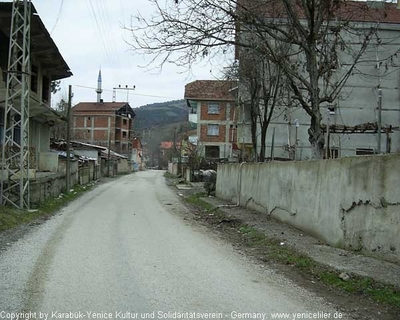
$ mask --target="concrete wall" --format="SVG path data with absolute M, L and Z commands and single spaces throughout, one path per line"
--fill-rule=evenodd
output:
M 133 169 L 131 163 L 126 159 L 118 159 L 118 174 L 132 172 Z
M 38 204 L 42 202 L 51 197 L 56 197 L 65 192 L 66 182 L 66 178 L 65 173 L 58 173 L 47 177 L 41 178 L 31 182 L 30 185 L 30 195 L 31 199 L 30 200 L 31 204 Z M 78 183 L 77 178 L 77 173 L 71 173 L 70 183 L 72 188 Z
M 174 175 L 177 175 L 178 173 L 178 163 L 169 162 L 168 165 L 168 172 Z
M 118 169 L 117 160 L 113 159 L 112 158 L 109 162 L 107 159 L 101 159 L 101 173 L 103 177 L 112 176 L 110 177 L 117 175 L 118 171 L 116 170 Z
M 58 153 L 52 152 L 40 152 L 39 155 L 38 171 L 45 172 L 57 172 L 59 164 L 58 165 L 59 159 Z
M 58 165 L 58 169 L 57 171 L 61 173 L 66 173 L 66 158 L 59 158 Z M 70 170 L 71 174 L 77 174 L 79 165 L 79 162 L 76 160 L 72 160 L 71 158 L 70 165 Z
M 256 210 L 305 231 L 334 246 L 360 251 L 394 261 L 400 262 L 400 189 L 398 185 L 400 178 L 400 155 L 348 157 L 334 160 L 233 164 L 219 165 L 217 180 L 217 197 L 238 202 L 238 190 L 240 190 L 240 204 Z

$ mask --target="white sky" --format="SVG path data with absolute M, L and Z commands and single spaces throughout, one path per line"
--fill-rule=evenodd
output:
M 215 79 L 220 75 L 221 67 L 204 63 L 193 68 L 192 75 L 172 65 L 165 66 L 162 71 L 153 70 L 149 71 L 140 67 L 146 64 L 149 58 L 135 54 L 131 51 L 129 46 L 125 43 L 124 38 L 129 41 L 130 34 L 121 28 L 122 24 L 129 25 L 130 15 L 139 12 L 146 16 L 155 11 L 148 0 L 32 0 L 41 18 L 74 75 L 70 78 L 62 81 L 62 88 L 59 94 L 53 97 L 53 106 L 62 96 L 67 97 L 68 87 L 71 83 L 74 95 L 73 105 L 83 101 L 96 101 L 96 94 L 94 89 L 83 88 L 78 86 L 96 87 L 99 68 L 102 70 L 103 90 L 102 98 L 106 101 L 112 101 L 112 88 L 127 85 L 131 87 L 135 85 L 137 89 L 129 94 L 129 102 L 132 107 L 137 107 L 147 104 L 178 99 L 182 99 L 184 94 L 184 85 L 189 82 L 200 79 Z M 117 101 L 126 101 L 127 95 L 125 91 L 117 91 Z M 92 6 L 96 14 L 99 29 L 93 16 Z

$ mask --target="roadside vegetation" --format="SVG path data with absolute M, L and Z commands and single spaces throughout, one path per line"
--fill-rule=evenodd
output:
M 39 219 L 45 219 L 50 217 L 57 211 L 69 203 L 77 198 L 92 187 L 93 183 L 89 185 L 85 186 L 78 185 L 74 187 L 70 193 L 66 194 L 62 194 L 58 197 L 46 199 L 44 202 L 36 206 L 32 206 L 32 209 L 28 211 L 24 211 L 10 207 L 6 206 L 0 206 L 0 232 L 12 229 L 20 225 L 27 224 L 35 221 Z
M 217 208 L 201 199 L 206 194 L 200 193 L 185 198 L 186 202 L 194 206 L 198 209 L 196 215 L 208 224 L 229 234 L 229 236 L 243 245 L 252 249 L 252 253 L 264 262 L 275 263 L 293 267 L 297 269 L 301 275 L 308 279 L 321 281 L 325 285 L 351 295 L 357 296 L 362 295 L 372 299 L 377 302 L 386 304 L 391 307 L 400 308 L 400 291 L 393 287 L 379 283 L 370 278 L 351 275 L 349 279 L 345 281 L 340 278 L 340 274 L 335 270 L 319 263 L 307 256 L 299 253 L 293 248 L 283 244 L 276 239 L 268 237 L 265 233 L 259 231 L 253 227 L 243 223 L 239 220 L 230 217 Z
M 176 175 L 172 174 L 167 171 L 166 171 L 163 176 L 168 179 L 177 179 L 178 177 Z

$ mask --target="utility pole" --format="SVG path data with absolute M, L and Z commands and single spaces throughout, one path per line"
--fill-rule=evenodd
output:
M 382 90 L 380 87 L 378 90 L 378 121 L 377 125 L 378 127 L 378 131 L 377 152 L 379 155 L 381 152 L 381 140 L 382 122 Z
M 275 127 L 273 127 L 272 141 L 271 148 L 271 161 L 274 161 L 274 152 L 275 136 Z
M 116 102 L 116 90 L 126 90 L 127 94 L 127 98 L 126 102 L 129 102 L 129 93 L 130 91 L 134 91 L 136 87 L 135 85 L 132 87 L 128 87 L 128 85 L 125 86 L 125 88 L 120 85 L 118 87 L 114 87 L 113 90 L 113 102 Z
M 67 114 L 67 127 L 66 148 L 66 158 L 67 156 L 66 163 L 66 193 L 68 194 L 70 190 L 70 168 L 71 164 L 70 157 L 70 138 L 71 118 L 71 114 L 72 94 L 72 87 L 73 86 L 69 85 L 68 99 Z
M 325 158 L 328 159 L 330 158 L 330 150 L 329 152 L 330 146 L 329 147 L 330 143 L 330 110 L 328 106 L 327 113 L 327 124 L 326 129 L 325 146 Z
M 30 203 L 29 177 L 30 159 L 29 128 L 30 79 L 31 75 L 30 52 L 30 42 L 31 0 L 13 0 L 12 13 L 10 32 L 5 106 L 4 123 L 4 132 L 2 144 L 1 181 L 1 204 L 9 204 L 21 209 L 29 209 Z
M 294 160 L 297 160 L 297 156 L 298 142 L 298 134 L 299 120 L 297 119 L 294 120 L 295 130 L 295 143 L 294 156 Z
M 107 172 L 107 176 L 110 177 L 110 168 L 111 152 L 111 124 L 109 124 L 108 133 L 108 154 L 107 158 L 108 160 L 107 163 L 108 161 Z

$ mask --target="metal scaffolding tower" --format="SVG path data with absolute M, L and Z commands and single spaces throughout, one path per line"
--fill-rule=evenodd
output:
M 31 0 L 13 0 L 8 66 L 7 75 L 7 85 L 5 106 L 4 131 L 2 150 L 2 156 L 1 199 L 1 203 L 5 205 L 10 204 L 21 209 L 29 209 L 30 196 L 29 187 L 29 110 L 30 76 L 31 72 L 30 65 L 30 38 Z

